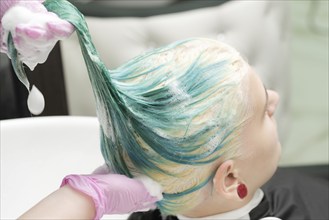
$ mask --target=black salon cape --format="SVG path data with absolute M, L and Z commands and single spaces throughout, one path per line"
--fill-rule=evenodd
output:
M 328 208 L 329 204 L 329 168 L 327 164 L 322 166 L 295 167 L 291 168 L 279 168 L 275 174 L 267 184 L 262 189 L 264 192 L 264 197 L 260 204 L 249 213 L 251 220 L 258 220 L 262 218 L 271 216 L 280 218 L 283 220 L 329 220 Z M 146 212 L 141 212 L 133 213 L 127 220 L 178 220 L 178 218 L 174 216 L 167 216 L 166 218 L 162 218 L 159 210 L 153 210 Z

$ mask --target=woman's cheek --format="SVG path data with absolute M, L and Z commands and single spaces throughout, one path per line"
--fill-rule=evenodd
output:
M 270 117 L 272 118 L 268 118 L 267 125 L 266 124 L 267 130 L 267 136 L 269 151 L 274 161 L 274 163 L 278 163 L 278 161 L 281 155 L 281 146 L 278 135 L 277 129 L 276 122 L 274 117 Z

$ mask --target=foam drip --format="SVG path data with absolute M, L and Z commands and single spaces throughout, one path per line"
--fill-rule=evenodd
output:
M 33 85 L 32 88 L 29 93 L 27 101 L 27 105 L 29 110 L 32 114 L 37 115 L 41 114 L 43 111 L 45 106 L 45 102 L 43 94 L 40 91 L 37 87 Z

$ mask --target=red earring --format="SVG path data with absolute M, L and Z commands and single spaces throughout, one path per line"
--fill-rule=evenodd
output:
M 248 192 L 247 188 L 245 184 L 239 184 L 237 188 L 237 192 L 238 196 L 242 199 L 246 197 L 248 193 Z

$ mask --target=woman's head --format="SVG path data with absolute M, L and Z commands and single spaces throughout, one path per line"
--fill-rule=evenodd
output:
M 161 184 L 164 190 L 164 199 L 157 204 L 164 213 L 179 213 L 199 203 L 201 190 L 214 176 L 219 163 L 226 160 L 236 158 L 241 155 L 242 135 L 243 129 L 253 114 L 253 107 L 250 103 L 249 89 L 249 66 L 233 48 L 217 41 L 206 39 L 190 39 L 176 42 L 168 46 L 151 51 L 139 56 L 117 69 L 110 72 L 112 82 L 117 91 L 118 105 L 111 113 L 110 117 L 105 113 L 103 104 L 98 104 L 99 116 L 103 127 L 102 151 L 108 165 L 117 172 L 132 176 L 143 174 L 148 176 Z M 102 123 L 107 120 L 111 123 Z
M 251 193 L 267 181 L 276 168 L 279 154 L 279 147 L 273 115 L 277 101 L 277 95 L 272 91 L 267 92 L 259 78 L 235 50 L 226 44 L 206 39 L 188 39 L 188 40 L 176 42 L 168 46 L 151 51 L 137 57 L 121 67 L 111 72 L 111 78 L 122 105 L 122 119 L 114 112 L 110 127 L 103 126 L 103 154 L 109 166 L 117 172 L 132 176 L 147 175 L 162 185 L 164 192 L 164 199 L 158 203 L 158 207 L 165 213 L 171 214 L 182 213 L 202 203 L 210 197 L 215 198 L 217 193 L 226 199 L 225 189 L 220 190 L 220 183 L 228 184 L 227 188 L 236 195 L 235 201 L 240 202 L 235 190 L 240 183 L 246 183 Z M 210 194 L 204 192 L 208 187 L 212 188 Z M 268 100 L 266 105 L 264 96 Z

